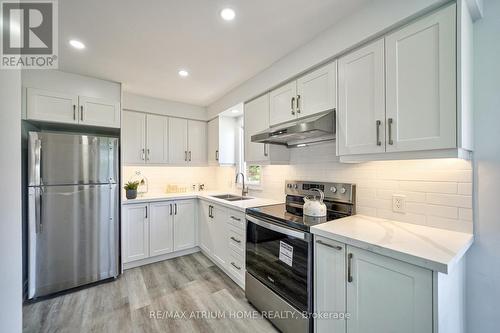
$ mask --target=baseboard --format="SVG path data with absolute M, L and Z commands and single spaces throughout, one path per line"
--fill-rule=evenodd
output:
M 174 252 L 166 254 L 148 258 L 143 259 L 135 261 L 129 262 L 123 264 L 123 269 L 125 270 L 145 265 L 166 260 L 195 253 L 200 251 L 200 247 L 195 247 L 188 249 Z

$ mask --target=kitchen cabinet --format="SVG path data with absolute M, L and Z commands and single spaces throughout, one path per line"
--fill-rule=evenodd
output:
M 149 229 L 148 206 L 147 204 L 134 204 L 132 205 L 128 205 L 124 207 L 122 217 L 122 230 L 123 234 L 122 238 L 123 248 L 123 262 L 129 262 L 146 258 L 149 256 Z
M 403 332 L 428 333 L 433 331 L 433 280 L 432 271 L 354 247 L 347 246 L 348 276 L 347 287 L 347 311 L 351 316 L 347 323 L 347 333 L 378 332 Z
M 210 228 L 210 224 L 212 220 L 211 213 L 212 205 L 205 201 L 200 201 L 199 220 L 199 245 L 202 250 L 209 256 L 211 256 L 213 251 L 213 244 L 211 236 Z
M 196 227 L 196 217 L 194 213 L 196 210 L 196 203 L 192 200 L 174 201 L 173 224 L 173 233 L 174 237 L 173 241 L 174 251 L 178 251 L 195 247 L 196 245 L 196 236 L 197 232 Z
M 334 332 L 360 333 L 365 332 L 404 332 L 427 333 L 433 331 L 433 272 L 427 269 L 325 238 L 315 235 L 315 285 L 314 289 L 315 301 L 315 312 L 330 312 L 346 313 L 350 315 L 349 319 L 343 320 L 324 318 L 316 318 L 315 325 L 317 333 Z
M 150 210 L 150 228 L 149 232 L 150 236 L 149 249 L 149 256 L 154 256 L 169 253 L 173 251 L 174 236 L 173 233 L 173 211 L 172 202 L 157 202 L 149 204 Z
M 384 50 L 384 40 L 380 39 L 359 49 L 354 51 L 339 59 L 339 101 L 337 126 L 338 154 L 342 155 L 376 153 L 385 151 L 385 127 Z
M 386 52 L 386 94 L 387 140 L 386 150 L 390 152 L 457 148 L 456 65 L 456 19 L 455 6 L 449 6 L 443 9 L 416 21 L 390 34 L 385 38 Z
M 345 281 L 346 255 L 345 245 L 341 243 L 321 237 L 316 237 L 315 244 L 315 253 L 314 264 L 315 270 L 314 279 L 314 307 L 316 313 L 346 313 L 346 285 Z M 315 333 L 330 332 L 345 332 L 346 328 L 346 320 L 340 319 L 318 318 L 315 322 Z
M 123 206 L 122 221 L 122 228 L 123 232 L 122 237 L 123 243 L 124 263 L 128 263 L 144 259 L 147 259 L 169 254 L 178 251 L 190 249 L 196 247 L 196 202 L 193 200 L 178 200 L 174 201 L 167 201 L 139 204 L 128 204 Z
M 170 118 L 163 116 L 148 114 L 146 116 L 146 145 L 145 158 L 147 163 L 158 164 L 165 164 L 169 162 L 168 157 L 169 138 L 168 134 L 169 126 L 168 127 L 169 119 Z
M 207 127 L 206 122 L 189 120 L 180 118 L 169 118 L 169 131 L 168 135 L 169 139 L 168 153 L 169 157 L 169 163 L 174 164 L 193 164 L 198 165 L 207 163 Z
M 324 66 L 302 76 L 297 79 L 270 92 L 270 126 L 272 126 L 306 116 L 325 111 L 334 109 L 336 106 L 336 97 L 337 65 L 336 60 Z
M 75 124 L 104 127 L 109 127 L 120 128 L 120 103 L 99 98 L 96 98 L 67 93 L 34 88 L 26 88 L 26 115 L 27 119 L 41 121 L 60 123 Z
M 227 232 L 225 224 L 227 216 L 227 210 L 217 205 L 212 205 L 211 215 L 211 219 L 209 231 L 210 236 L 213 242 L 213 257 L 219 264 L 224 266 L 226 263 L 228 250 L 226 241 L 227 237 Z
M 222 116 L 218 116 L 218 117 L 208 122 L 208 163 L 211 165 L 234 165 L 236 162 L 236 144 L 238 129 L 238 125 L 237 118 Z
M 298 118 L 311 115 L 336 108 L 337 86 L 337 61 L 334 61 L 297 79 L 297 96 L 296 102 L 297 116 Z
M 289 150 L 285 147 L 260 143 L 255 143 L 251 141 L 251 136 L 269 128 L 269 113 L 270 109 L 269 102 L 270 94 L 266 94 L 249 102 L 244 105 L 244 131 L 245 141 L 244 146 L 245 161 L 248 165 L 257 164 L 287 164 L 290 158 L 289 154 Z
M 202 121 L 188 120 L 188 164 L 207 165 L 207 123 Z

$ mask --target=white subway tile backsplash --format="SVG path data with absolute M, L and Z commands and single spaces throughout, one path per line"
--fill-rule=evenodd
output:
M 460 220 L 469 221 L 473 221 L 473 213 L 472 209 L 463 208 L 459 208 L 459 218 Z
M 458 186 L 458 192 L 456 193 L 463 195 L 472 195 L 472 183 L 459 183 Z
M 404 180 L 399 182 L 399 188 L 402 190 L 422 192 L 447 193 L 453 194 L 457 193 L 457 182 L 438 182 L 440 181 L 433 182 L 411 181 L 406 181 Z
M 472 200 L 471 196 L 459 195 L 445 194 L 431 193 L 427 193 L 427 202 L 433 204 L 451 206 L 466 208 L 472 208 Z

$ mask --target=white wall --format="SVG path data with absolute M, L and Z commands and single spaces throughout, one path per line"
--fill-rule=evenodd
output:
M 335 24 L 308 43 L 302 46 L 276 62 L 271 66 L 234 89 L 208 107 L 208 115 L 209 119 L 235 104 L 246 101 L 311 68 L 334 57 L 347 50 L 399 24 L 424 12 L 447 2 L 447 0 L 377 0 L 370 3 L 358 11 Z
M 474 221 L 475 241 L 467 257 L 467 319 L 468 333 L 481 333 L 498 332 L 500 328 L 500 190 L 500 67 L 499 59 L 500 49 L 499 37 L 500 33 L 500 0 L 484 0 L 484 18 L 476 22 L 474 26 L 474 43 L 475 47 L 474 58 L 474 86 L 475 91 L 474 100 L 475 124 L 474 181 L 474 208 L 475 212 Z
M 22 328 L 22 257 L 21 248 L 22 244 L 21 235 L 21 114 L 21 72 L 16 70 L 0 70 L 0 151 L 2 155 L 0 166 L 2 177 L 2 190 L 0 194 L 0 265 L 1 269 L 0 280 L 0 332 L 21 332 Z
M 122 108 L 128 110 L 140 111 L 162 115 L 207 121 L 207 115 L 206 108 L 198 106 L 177 102 L 160 99 L 124 92 L 123 95 Z

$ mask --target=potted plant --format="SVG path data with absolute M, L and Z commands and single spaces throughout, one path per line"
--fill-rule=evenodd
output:
M 126 198 L 129 199 L 135 199 L 137 196 L 137 189 L 140 183 L 139 181 L 128 181 L 124 186 L 125 191 L 126 189 Z

